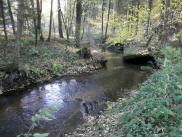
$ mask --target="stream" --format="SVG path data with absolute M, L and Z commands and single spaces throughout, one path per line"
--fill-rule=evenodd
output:
M 62 136 L 66 133 L 71 132 L 77 127 L 83 123 L 88 115 L 98 115 L 106 108 L 105 103 L 107 101 L 115 101 L 119 98 L 123 97 L 132 90 L 137 89 L 140 84 L 145 81 L 150 74 L 147 72 L 140 70 L 140 66 L 134 65 L 123 64 L 122 59 L 122 55 L 113 53 L 106 52 L 104 56 L 108 59 L 107 68 L 91 74 L 83 74 L 79 76 L 70 76 L 59 79 L 54 80 L 49 83 L 43 84 L 33 88 L 25 90 L 25 92 L 19 93 L 13 95 L 0 97 L 0 137 L 15 137 L 23 133 L 27 133 L 30 128 L 32 123 L 31 119 L 40 109 L 44 108 L 48 108 L 52 106 L 59 106 L 57 111 L 54 114 L 54 119 L 47 121 L 40 121 L 37 126 L 32 132 L 39 133 L 49 133 L 49 137 L 55 137 Z

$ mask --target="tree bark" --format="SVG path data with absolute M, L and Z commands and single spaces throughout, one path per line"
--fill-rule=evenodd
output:
M 32 8 L 33 22 L 34 27 L 35 41 L 35 46 L 37 46 L 38 40 L 38 35 L 37 32 L 38 34 L 37 26 L 37 22 L 36 24 L 37 19 L 36 18 L 35 7 L 34 0 L 30 0 Z
M 7 31 L 5 18 L 4 11 L 4 4 L 3 0 L 0 0 L 0 6 L 1 12 L 3 23 L 4 32 L 5 40 L 8 41 Z
M 14 63 L 18 66 L 16 67 L 19 67 L 20 60 L 19 62 L 20 56 L 20 45 L 19 45 L 22 38 L 23 31 L 24 27 L 24 7 L 25 9 L 24 3 L 25 5 L 24 0 L 17 0 L 18 4 L 17 19 L 17 25 L 16 40 L 17 42 L 15 47 L 16 49 L 15 54 L 15 58 L 13 59 L 15 59 Z
M 102 0 L 102 12 L 101 23 L 102 37 L 102 42 L 103 44 L 104 31 L 104 0 Z
M 59 32 L 59 36 L 60 38 L 64 38 L 62 28 L 62 24 L 61 13 L 61 9 L 60 11 L 61 7 L 60 0 L 58 0 L 58 24 Z
M 146 32 L 146 36 L 148 36 L 150 25 L 151 27 L 151 13 L 153 4 L 153 0 L 148 0 L 148 12 L 147 23 Z
M 52 24 L 53 10 L 53 0 L 51 0 L 51 6 L 50 15 L 50 19 L 49 30 L 49 34 L 47 40 L 49 42 L 50 42 L 52 30 Z
M 42 12 L 42 0 L 37 0 L 37 24 L 38 36 L 42 42 L 43 41 L 44 41 L 43 33 L 42 32 L 41 24 L 42 20 L 41 22 L 42 18 L 41 16 Z
M 136 18 L 137 18 L 136 22 L 135 35 L 139 34 L 138 33 L 139 25 L 139 16 L 140 4 L 140 0 L 137 0 L 137 9 Z
M 107 20 L 105 34 L 105 41 L 107 39 L 107 35 L 109 22 L 110 16 L 111 4 L 111 0 L 108 0 L 108 9 Z
M 81 26 L 82 12 L 82 0 L 77 0 L 76 7 L 76 23 L 75 38 L 75 45 L 76 47 L 80 47 L 80 40 Z
M 69 40 L 69 30 L 63 15 L 61 8 L 60 9 L 59 8 L 60 12 L 64 26 L 66 32 L 66 36 L 68 42 Z M 67 48 L 67 47 L 66 46 L 66 48 Z
M 10 19 L 11 19 L 11 22 L 13 30 L 13 33 L 15 36 L 16 32 L 15 27 L 15 23 L 13 15 L 11 8 L 11 5 L 10 0 L 7 0 L 8 7 Z

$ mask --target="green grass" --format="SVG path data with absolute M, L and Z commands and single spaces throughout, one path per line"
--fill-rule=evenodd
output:
M 96 120 L 96 124 L 88 123 L 82 127 L 84 132 L 92 136 L 103 135 L 101 136 L 117 137 L 115 136 L 124 137 L 182 137 L 182 54 L 181 49 L 169 48 L 164 48 L 161 52 L 165 58 L 163 58 L 163 67 L 160 71 L 156 72 L 150 77 L 148 81 L 143 84 L 135 96 L 133 96 L 128 99 L 118 101 L 113 109 L 106 112 L 104 114 L 101 118 Z M 88 130 L 87 132 L 88 127 L 92 127 Z

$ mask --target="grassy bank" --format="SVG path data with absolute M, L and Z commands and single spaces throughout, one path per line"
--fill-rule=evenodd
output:
M 97 118 L 90 118 L 87 123 L 78 129 L 71 135 L 66 136 L 77 136 L 94 137 L 92 136 L 115 137 L 117 136 L 122 137 L 181 137 L 182 133 L 182 78 L 182 54 L 181 49 L 165 48 L 160 53 L 161 57 L 165 57 L 159 60 L 163 65 L 162 69 L 156 72 L 150 77 L 148 81 L 143 84 L 140 89 L 129 97 L 125 99 L 121 99 L 114 103 L 109 103 L 107 111 L 102 115 Z
M 56 41 L 40 43 L 37 47 L 31 44 L 31 41 L 27 43 L 23 43 L 20 49 L 20 56 L 19 60 L 20 64 L 19 63 L 20 67 L 19 69 L 24 71 L 26 74 L 28 78 L 28 82 L 23 83 L 24 80 L 19 82 L 14 87 L 13 82 L 17 82 L 12 80 L 12 86 L 8 87 L 11 83 L 11 81 L 9 82 L 10 84 L 7 85 L 8 90 L 23 88 L 31 83 L 37 83 L 49 80 L 50 79 L 57 76 L 72 75 L 76 75 L 80 73 L 88 73 L 97 69 L 101 68 L 101 66 L 98 61 L 99 60 L 99 56 L 95 57 L 95 55 L 93 59 L 81 59 L 77 53 L 76 53 L 79 49 L 75 48 L 72 43 L 68 43 L 64 40 L 56 40 Z M 1 95 L 2 85 L 2 79 L 7 76 L 5 76 L 5 72 L 14 70 L 12 65 L 14 60 L 14 56 L 15 52 L 11 48 L 15 48 L 12 43 L 8 44 L 5 48 L 1 47 L 0 50 L 0 93 Z M 67 49 L 64 48 L 67 47 Z

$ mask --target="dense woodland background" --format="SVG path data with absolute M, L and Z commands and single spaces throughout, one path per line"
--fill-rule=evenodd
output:
M 147 50 L 147 56 L 152 57 L 154 66 L 141 66 L 151 70 L 154 74 L 149 79 L 140 89 L 139 93 L 135 94 L 129 99 L 116 101 L 118 102 L 112 106 L 117 106 L 111 111 L 104 113 L 100 120 L 96 119 L 92 121 L 81 130 L 81 134 L 93 136 L 97 135 L 110 136 L 119 136 L 121 135 L 130 137 L 135 136 L 149 136 L 154 137 L 162 136 L 181 137 L 182 118 L 181 113 L 182 107 L 182 84 L 182 57 L 182 0 L 0 0 L 0 94 L 4 94 L 8 91 L 20 89 L 25 89 L 28 85 L 47 81 L 55 76 L 72 75 L 97 70 L 106 66 L 107 61 L 104 57 L 97 54 L 91 54 L 96 49 L 117 48 L 123 51 L 124 48 L 123 59 L 128 49 L 137 55 L 137 47 L 141 47 Z M 24 136 L 33 136 L 28 134 L 33 131 L 36 126 L 36 118 L 50 119 L 39 114 L 32 117 L 32 125 L 29 130 Z M 155 69 L 160 69 L 156 73 Z M 42 136 L 48 136 L 47 133 Z
M 73 61 L 75 59 L 75 55 L 66 56 L 68 47 L 82 48 L 81 43 L 85 42 L 88 49 L 91 46 L 99 46 L 104 47 L 111 46 L 117 43 L 123 46 L 128 47 L 132 45 L 137 46 L 143 46 L 149 49 L 164 47 L 169 41 L 175 47 L 181 46 L 182 29 L 182 2 L 179 0 L 51 0 L 47 1 L 39 0 L 1 0 L 0 3 L 1 10 L 0 19 L 0 36 L 1 59 L 0 64 L 1 68 L 10 64 L 19 68 L 23 67 L 36 73 L 46 73 L 36 69 L 40 61 L 41 62 L 45 62 L 45 58 L 44 54 L 55 54 L 55 52 L 49 49 L 45 49 L 46 45 L 50 46 L 57 41 L 57 46 L 62 43 L 62 48 L 67 50 L 64 52 L 58 53 Z M 62 63 L 63 66 L 53 64 L 53 70 L 58 68 L 62 71 L 66 63 Z M 32 63 L 35 64 L 35 57 L 36 55 L 37 65 L 32 68 Z M 47 63 L 42 68 L 50 64 L 52 63 Z M 44 44 L 44 49 L 41 48 Z M 47 58 L 48 61 L 51 58 Z

